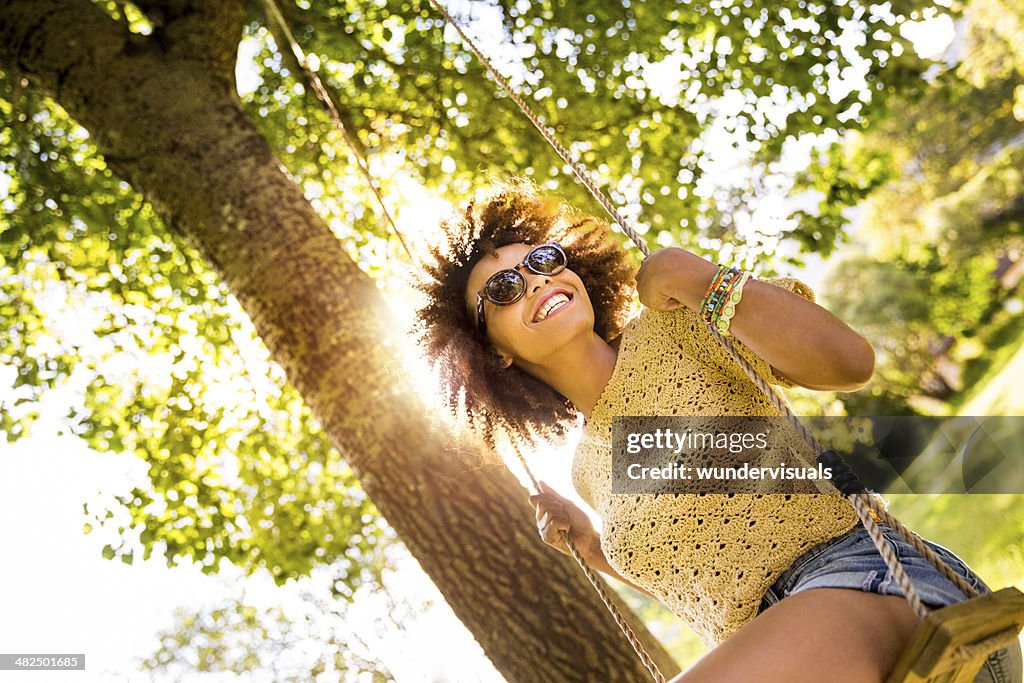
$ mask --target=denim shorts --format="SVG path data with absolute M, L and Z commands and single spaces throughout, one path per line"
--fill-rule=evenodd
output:
M 759 611 L 763 611 L 783 598 L 802 591 L 815 588 L 847 588 L 887 595 L 904 595 L 863 526 L 859 521 L 852 529 L 811 548 L 798 558 L 765 593 Z M 935 608 L 963 601 L 967 598 L 889 526 L 880 525 L 883 535 L 893 549 L 925 604 Z M 973 683 L 1022 683 L 1022 653 L 1018 643 L 990 654 Z M 991 593 L 991 589 L 953 552 L 935 543 L 924 542 L 949 566 L 982 594 Z

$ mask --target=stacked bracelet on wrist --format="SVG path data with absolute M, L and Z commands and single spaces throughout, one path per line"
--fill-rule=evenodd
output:
M 736 311 L 736 307 L 742 297 L 742 289 L 751 275 L 734 267 L 719 266 L 718 270 L 703 298 L 700 305 L 700 314 L 705 323 L 712 326 L 723 336 L 732 336 L 729 331 L 730 322 Z

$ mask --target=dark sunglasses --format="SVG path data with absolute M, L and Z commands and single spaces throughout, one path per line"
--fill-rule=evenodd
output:
M 567 267 L 567 255 L 557 242 L 550 242 L 533 248 L 526 256 L 523 261 L 514 267 L 498 271 L 489 278 L 481 291 L 477 293 L 478 330 L 485 335 L 484 303 L 485 299 L 500 307 L 517 302 L 525 293 L 527 288 L 526 278 L 518 270 L 524 266 L 534 273 L 541 275 L 556 275 Z

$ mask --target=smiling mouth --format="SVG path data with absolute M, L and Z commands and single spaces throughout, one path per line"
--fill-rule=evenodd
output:
M 572 300 L 572 295 L 565 292 L 559 292 L 549 297 L 541 306 L 540 309 L 535 317 L 534 322 L 541 322 L 549 318 L 557 313 L 570 304 Z

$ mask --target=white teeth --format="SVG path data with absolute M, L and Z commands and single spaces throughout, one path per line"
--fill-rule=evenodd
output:
M 568 303 L 570 299 L 565 293 L 557 293 L 547 300 L 541 310 L 538 316 L 538 321 L 541 321 L 545 319 L 557 308 L 564 304 Z

